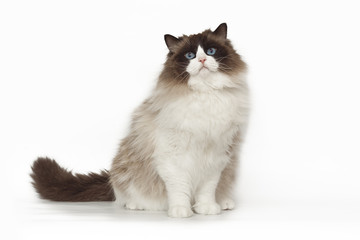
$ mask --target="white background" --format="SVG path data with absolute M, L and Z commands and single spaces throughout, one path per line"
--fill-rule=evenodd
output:
M 359 239 L 360 235 L 360 93 L 360 33 L 359 29 L 360 17 L 357 1 L 278 1 L 209 1 L 91 1 L 63 0 L 59 1 L 39 0 L 29 1 L 0 1 L 0 105 L 1 217 L 1 235 L 10 234 L 5 239 L 129 239 L 191 239 L 195 238 L 238 239 Z M 163 38 L 166 33 L 176 35 L 197 33 L 207 28 L 215 29 L 222 22 L 228 22 L 228 36 L 249 65 L 249 84 L 251 88 L 253 107 L 248 135 L 242 155 L 236 210 L 216 216 L 196 216 L 190 219 L 169 219 L 165 213 L 135 212 L 114 209 L 111 203 L 52 203 L 38 199 L 30 184 L 30 165 L 37 156 L 48 156 L 54 158 L 62 165 L 77 172 L 97 171 L 109 167 L 120 140 L 126 133 L 132 111 L 150 92 L 162 67 L 167 51 Z

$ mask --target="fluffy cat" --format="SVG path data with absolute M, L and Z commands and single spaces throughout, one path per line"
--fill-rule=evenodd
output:
M 222 210 L 234 208 L 235 203 L 232 198 L 232 190 L 235 180 L 239 149 L 246 129 L 248 114 L 248 90 L 245 78 L 246 66 L 227 38 L 227 25 L 223 22 L 215 31 L 207 30 L 201 33 L 187 36 L 175 37 L 171 35 L 165 35 L 165 41 L 169 51 L 166 61 L 155 88 L 149 97 L 134 111 L 129 133 L 121 142 L 118 152 L 113 161 L 110 171 L 104 171 L 99 174 L 91 173 L 87 175 L 73 174 L 60 166 L 53 160 L 46 158 L 37 158 L 32 167 L 33 185 L 42 198 L 58 201 L 110 201 L 115 200 L 118 205 L 129 209 L 144 210 L 167 210 L 170 217 L 189 217 L 195 212 L 201 214 L 219 214 Z

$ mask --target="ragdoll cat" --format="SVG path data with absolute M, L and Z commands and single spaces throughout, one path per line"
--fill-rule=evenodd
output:
M 134 112 L 129 134 L 122 140 L 109 172 L 104 171 L 99 174 L 91 173 L 87 175 L 73 174 L 61 167 L 53 160 L 46 158 L 37 158 L 32 167 L 33 185 L 42 198 L 58 201 L 114 201 L 125 208 L 140 210 L 167 210 L 170 217 L 189 217 L 195 212 L 201 214 L 219 214 L 222 210 L 235 208 L 231 193 L 234 185 L 238 153 L 246 128 L 248 112 L 248 91 L 245 79 L 246 66 L 227 38 L 227 25 L 223 22 L 215 31 L 207 30 L 201 33 L 177 38 L 171 35 L 165 35 L 165 41 L 169 51 L 166 61 L 155 88 L 151 94 Z

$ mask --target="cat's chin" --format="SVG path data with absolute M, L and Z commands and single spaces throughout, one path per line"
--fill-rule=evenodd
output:
M 217 70 L 213 70 L 209 68 L 204 66 L 205 67 L 201 67 L 198 71 L 197 74 L 193 75 L 193 77 L 198 77 L 203 78 L 205 79 L 213 74 L 218 72 Z
M 201 77 L 206 78 L 211 72 L 208 68 L 204 67 L 202 67 L 199 71 L 197 75 L 199 75 Z
M 231 77 L 223 73 L 216 71 L 217 72 L 212 72 L 209 70 L 202 70 L 202 71 L 195 75 L 190 76 L 189 80 L 188 81 L 188 86 L 193 90 L 204 92 L 204 91 L 215 90 L 219 90 L 224 88 L 233 87 L 234 87 L 234 83 L 232 81 Z

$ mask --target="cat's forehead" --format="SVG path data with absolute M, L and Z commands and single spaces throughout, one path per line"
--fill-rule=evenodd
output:
M 180 42 L 179 47 L 180 49 L 185 48 L 202 46 L 201 47 L 212 45 L 224 45 L 225 41 L 214 35 L 210 30 L 207 30 L 203 32 L 198 34 L 189 35 L 184 35 L 180 37 L 179 38 Z

